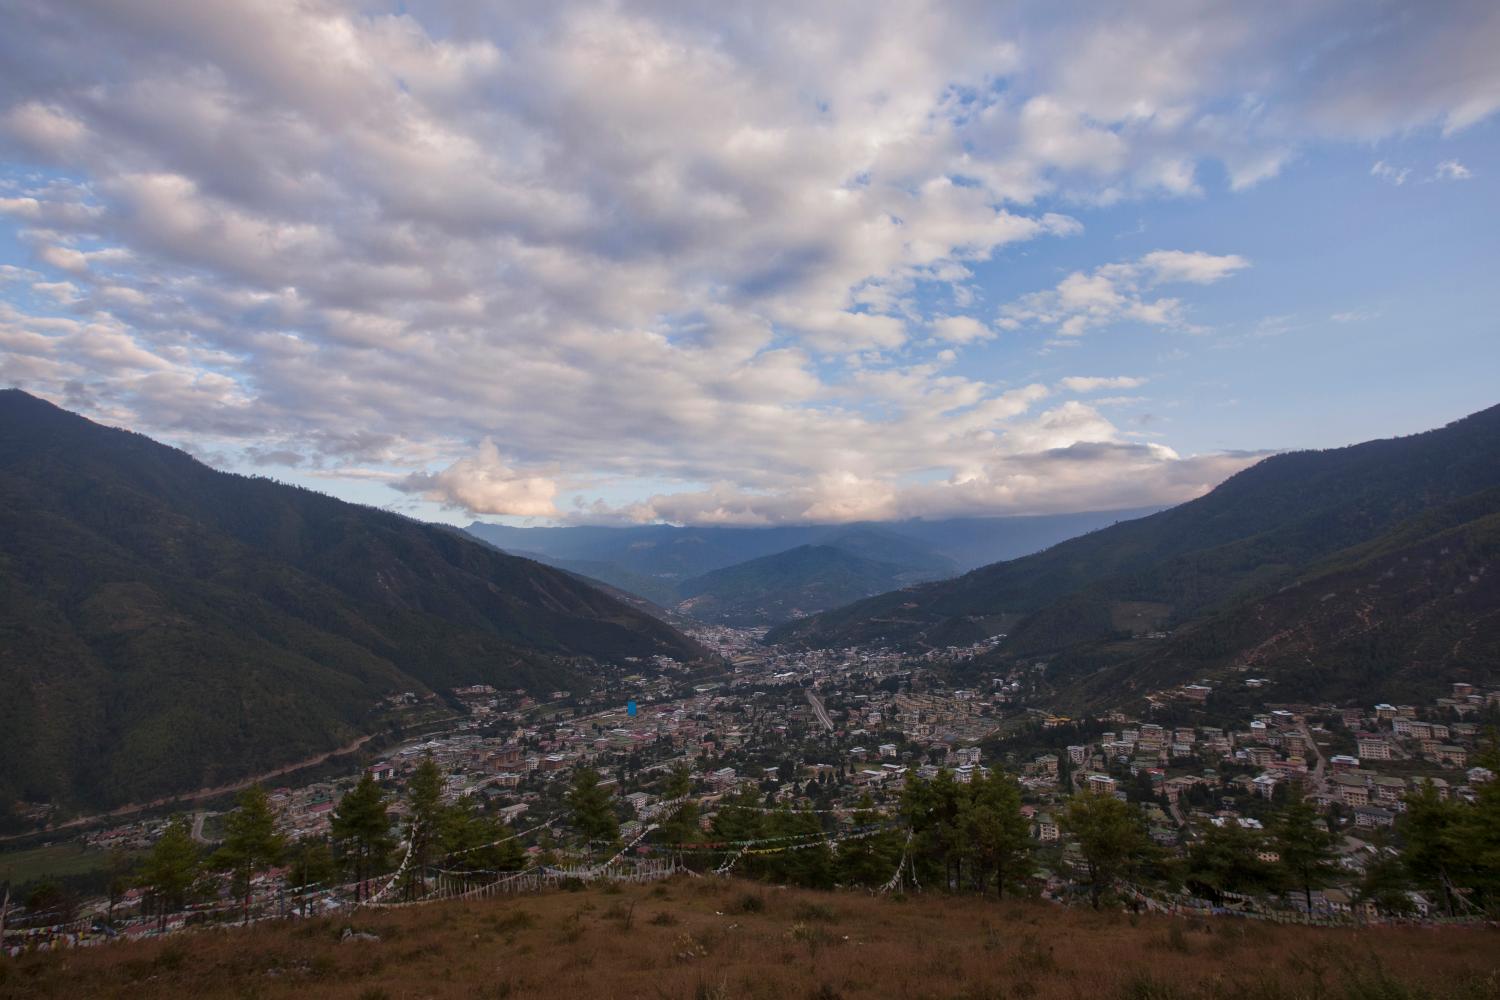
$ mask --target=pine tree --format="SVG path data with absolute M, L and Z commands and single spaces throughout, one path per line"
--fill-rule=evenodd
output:
M 1454 879 L 1464 879 L 1465 860 L 1461 849 L 1464 838 L 1459 835 L 1464 811 L 1457 803 L 1442 799 L 1432 782 L 1419 781 L 1415 789 L 1405 797 L 1405 811 L 1398 819 L 1396 829 L 1404 844 L 1402 858 L 1411 879 L 1421 888 L 1434 892 L 1443 899 L 1446 912 L 1453 916 L 1455 900 L 1452 888 Z
M 1100 908 L 1104 890 L 1153 852 L 1138 809 L 1112 796 L 1084 792 L 1072 797 L 1062 817 L 1063 826 L 1077 839 L 1087 868 L 1091 901 L 1094 908 Z
M 158 911 L 160 930 L 165 928 L 168 914 L 181 908 L 185 903 L 198 875 L 200 864 L 198 851 L 192 840 L 187 818 L 179 814 L 172 818 L 144 862 L 139 877 L 140 884 L 151 892 Z
M 224 842 L 213 858 L 214 867 L 230 872 L 234 892 L 242 898 L 242 919 L 247 921 L 255 876 L 262 870 L 278 863 L 285 849 L 285 838 L 275 829 L 275 820 L 265 790 L 256 783 L 239 794 L 236 808 L 226 819 Z
M 336 876 L 337 866 L 327 841 L 320 838 L 309 838 L 299 841 L 289 852 L 290 870 L 288 876 L 289 885 L 299 897 L 314 887 L 331 882 Z
M 875 886 L 888 880 L 900 862 L 903 846 L 903 835 L 892 829 L 840 843 L 836 857 L 838 880 L 845 884 Z M 851 819 L 857 829 L 881 823 L 882 816 L 874 810 L 873 801 L 867 793 L 861 799 Z
M 393 846 L 385 795 L 367 772 L 355 787 L 339 802 L 331 821 L 332 838 L 346 864 L 350 866 L 359 885 L 357 892 L 359 898 L 363 898 L 367 890 L 367 881 L 386 860 Z
M 572 810 L 572 823 L 586 839 L 611 843 L 618 840 L 619 833 L 618 820 L 613 808 L 609 792 L 599 784 L 599 774 L 591 768 L 580 768 L 575 774 L 573 784 L 568 796 L 568 802 Z
M 1493 912 L 1500 908 L 1500 778 L 1478 785 L 1474 804 L 1462 812 L 1453 832 L 1453 841 L 1467 874 L 1466 880 L 1477 892 L 1482 903 Z M 1492 754 L 1485 762 L 1493 769 L 1500 766 Z
M 982 888 L 993 872 L 996 880 L 997 895 L 1003 897 L 1006 882 L 1014 884 L 1030 874 L 1030 825 L 1020 811 L 1021 803 L 1020 788 L 1008 777 L 998 774 L 989 778 L 977 777 L 969 785 L 969 799 L 960 819 L 963 837 L 978 884 Z
M 962 831 L 960 825 L 961 812 L 966 797 L 950 770 L 944 769 L 931 781 L 916 780 L 909 782 L 902 798 L 901 811 L 913 833 L 914 861 L 924 869 L 924 880 L 931 882 L 934 872 L 942 872 L 941 884 L 951 889 L 958 885 L 961 865 Z
M 1247 893 L 1252 894 L 1271 891 L 1277 885 L 1277 873 L 1273 866 L 1260 858 L 1266 847 L 1264 835 L 1231 819 L 1220 825 L 1206 823 L 1201 826 L 1188 850 L 1186 879 L 1191 889 L 1221 904 L 1225 892 Z
M 410 847 L 411 866 L 408 871 L 405 890 L 409 897 L 425 891 L 423 871 L 431 859 L 432 848 L 438 837 L 437 829 L 442 809 L 442 796 L 444 780 L 441 772 L 430 755 L 426 755 L 416 768 L 407 784 L 407 795 L 409 816 L 406 833 Z
M 699 836 L 699 810 L 697 802 L 691 799 L 692 785 L 691 773 L 685 765 L 678 765 L 671 773 L 664 787 L 663 798 L 669 801 L 679 799 L 685 800 L 658 819 L 660 840 L 665 844 L 678 845 L 696 840 Z
M 1278 815 L 1272 829 L 1272 840 L 1280 859 L 1279 863 L 1290 885 L 1302 891 L 1307 909 L 1312 910 L 1311 892 L 1332 883 L 1335 871 L 1335 838 L 1320 821 L 1314 805 L 1300 794 L 1292 794 Z

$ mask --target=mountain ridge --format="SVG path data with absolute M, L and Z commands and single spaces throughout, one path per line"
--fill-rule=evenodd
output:
M 767 640 L 814 646 L 833 646 L 875 642 L 926 647 L 964 642 L 1006 631 L 1002 656 L 1047 656 L 1109 642 L 1121 636 L 1121 612 L 1132 611 L 1157 627 L 1181 625 L 1230 605 L 1341 552 L 1369 542 L 1417 517 L 1500 485 L 1500 407 L 1492 407 L 1435 430 L 1340 448 L 1273 456 L 1237 474 L 1206 495 L 1175 508 L 1065 541 L 1040 553 L 977 570 L 956 579 L 885 594 L 771 630 Z
M 497 552 L 457 532 L 266 480 L 219 472 L 142 435 L 96 424 L 14 389 L 0 395 L 0 686 L 10 694 L 0 706 L 0 750 L 9 764 L 0 775 L 0 801 L 55 801 L 104 805 L 209 785 L 337 746 L 363 731 L 381 697 L 404 690 L 441 690 L 470 682 L 539 689 L 588 683 L 588 663 L 660 653 L 691 661 L 705 653 L 673 628 L 555 569 Z

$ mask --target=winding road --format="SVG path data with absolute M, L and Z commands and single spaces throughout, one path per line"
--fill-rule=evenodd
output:
M 92 825 L 151 809 L 182 802 L 195 802 L 242 790 L 256 784 L 325 762 L 333 757 L 345 755 L 358 749 L 375 736 L 369 733 L 344 746 L 237 781 L 173 796 L 166 796 L 145 802 L 122 805 L 107 812 L 80 817 L 61 823 L 21 833 L 0 837 L 0 842 L 22 839 L 42 834 Z

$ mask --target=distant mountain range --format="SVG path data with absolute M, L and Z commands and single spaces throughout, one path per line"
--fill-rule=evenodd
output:
M 341 745 L 371 725 L 371 711 L 385 695 L 482 683 L 542 690 L 589 684 L 589 663 L 664 654 L 687 661 L 706 655 L 700 647 L 665 623 L 554 568 L 501 553 L 461 533 L 263 479 L 221 473 L 144 436 L 99 426 L 17 390 L 0 391 L 0 800 L 0 811 L 18 799 L 108 805 L 211 785 L 283 765 Z
M 1156 508 L 1063 515 L 752 528 L 667 526 L 524 528 L 475 522 L 466 530 L 504 551 L 541 561 L 708 621 L 739 625 L 774 624 L 907 584 L 946 578 L 988 561 L 1023 555 L 1087 531 L 1153 512 Z M 811 554 L 799 550 L 830 550 Z
M 1408 690 L 1466 672 L 1495 670 L 1497 641 L 1494 497 L 1500 482 L 1500 406 L 1426 433 L 1325 451 L 1282 454 L 1243 471 L 1194 502 L 1068 540 L 1042 552 L 979 569 L 961 577 L 877 596 L 774 629 L 767 640 L 824 647 L 876 642 L 924 649 L 1008 633 L 995 659 L 1035 658 L 1053 662 L 1053 676 L 1073 700 L 1085 701 L 1168 685 L 1205 670 L 1252 669 L 1286 673 L 1286 690 L 1305 694 Z M 1134 638 L 1168 631 L 1172 638 Z
M 684 581 L 678 588 L 681 611 L 703 621 L 748 626 L 780 623 L 814 611 L 834 607 L 899 586 L 914 573 L 896 564 L 868 559 L 834 545 L 807 545 L 724 568 Z

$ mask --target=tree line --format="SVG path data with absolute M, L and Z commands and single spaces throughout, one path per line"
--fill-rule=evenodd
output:
M 1234 897 L 1295 898 L 1311 910 L 1315 891 L 1340 884 L 1392 914 L 1410 913 L 1420 892 L 1449 915 L 1500 909 L 1500 781 L 1480 786 L 1472 803 L 1441 797 L 1433 784 L 1418 784 L 1389 837 L 1375 836 L 1375 855 L 1357 877 L 1338 863 L 1341 838 L 1307 798 L 1292 793 L 1263 826 L 1231 817 L 1195 824 L 1184 851 L 1171 851 L 1153 841 L 1141 806 L 1112 796 L 1079 791 L 1058 811 L 1068 850 L 1047 852 L 1032 834 L 1017 781 L 999 771 L 961 783 L 946 769 L 930 780 L 910 778 L 894 808 L 878 808 L 868 795 L 839 822 L 830 811 L 766 806 L 763 796 L 749 784 L 722 798 L 705 830 L 689 770 L 679 766 L 664 782 L 660 796 L 675 805 L 654 818 L 647 844 L 699 869 L 724 866 L 739 876 L 815 888 L 888 886 L 996 895 L 1031 890 L 1042 861 L 1070 869 L 1069 882 L 1097 908 L 1136 885 L 1190 893 L 1219 905 Z M 257 785 L 242 792 L 227 820 L 222 844 L 210 854 L 193 842 L 186 817 L 174 816 L 135 876 L 161 923 L 192 901 L 218 896 L 224 883 L 248 919 L 257 878 L 271 868 L 286 865 L 286 883 L 295 899 L 316 888 L 346 880 L 364 900 L 404 857 L 398 899 L 423 896 L 434 870 L 481 877 L 521 869 L 527 860 L 521 844 L 501 821 L 479 811 L 467 796 L 445 804 L 442 772 L 429 757 L 419 764 L 406 785 L 403 821 L 392 824 L 392 798 L 366 774 L 334 809 L 329 836 L 290 843 L 277 831 L 267 794 Z M 569 823 L 584 852 L 610 857 L 623 848 L 617 799 L 592 768 L 579 768 L 565 796 Z

